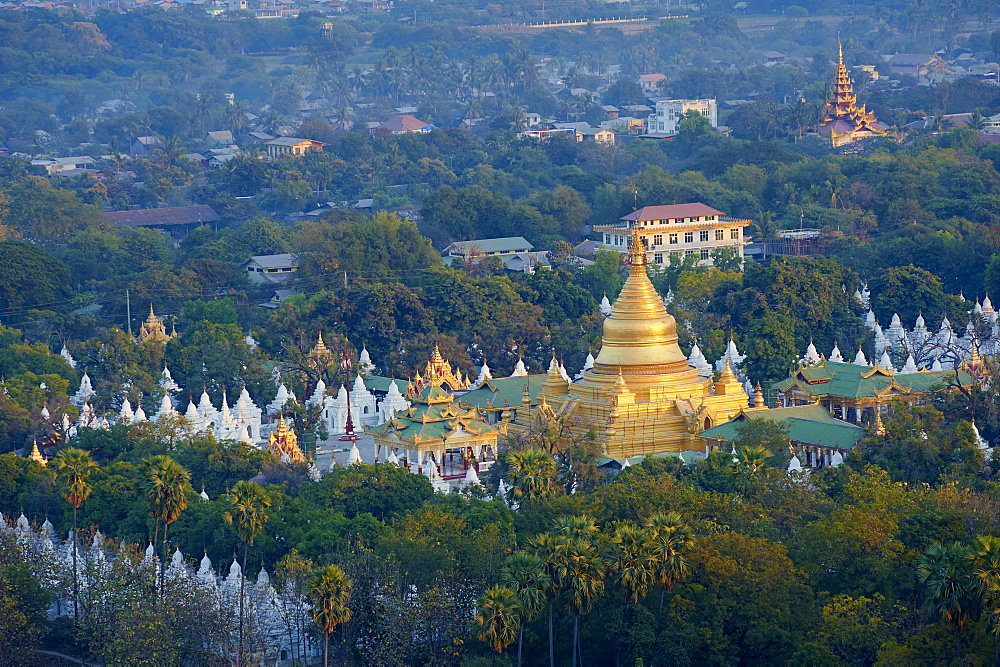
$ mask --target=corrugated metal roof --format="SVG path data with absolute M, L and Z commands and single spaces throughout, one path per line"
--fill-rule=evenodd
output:
M 167 226 L 220 221 L 220 217 L 209 205 L 191 205 L 193 206 L 171 207 L 125 211 L 109 212 L 104 213 L 105 217 L 113 224 L 120 227 L 143 226 Z

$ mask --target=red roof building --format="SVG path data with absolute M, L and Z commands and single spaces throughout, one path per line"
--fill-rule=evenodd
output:
M 436 128 L 431 124 L 416 118 L 408 114 L 401 114 L 391 117 L 371 130 L 373 133 L 386 135 L 391 134 L 398 134 L 411 132 L 418 133 L 427 133 Z

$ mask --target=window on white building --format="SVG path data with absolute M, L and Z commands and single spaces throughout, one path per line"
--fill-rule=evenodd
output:
M 737 227 L 737 229 L 731 229 L 730 232 L 730 238 L 733 240 L 739 240 L 740 238 L 740 231 Z
M 699 238 L 701 242 L 705 242 L 709 241 L 709 231 L 707 230 L 702 230 L 699 234 Z
M 657 264 L 663 264 L 663 254 L 661 253 L 657 253 L 655 254 L 654 255 L 654 263 Z
M 678 242 L 678 234 L 669 234 L 669 244 L 677 244 Z
M 654 235 L 654 246 L 658 246 L 663 244 L 663 236 L 661 235 Z
M 709 250 L 707 249 L 701 249 L 700 254 L 701 260 L 708 260 L 710 255 Z
M 724 239 L 724 230 L 718 229 L 720 230 L 715 230 L 715 240 L 718 241 L 723 241 Z
M 693 232 L 686 232 L 684 236 L 684 239 L 685 243 L 692 243 L 694 238 Z

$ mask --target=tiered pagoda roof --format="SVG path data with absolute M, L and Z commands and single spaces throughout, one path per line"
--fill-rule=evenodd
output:
M 439 386 L 428 385 L 418 392 L 408 391 L 407 398 L 413 403 L 407 411 L 397 414 L 385 423 L 365 429 L 374 436 L 394 436 L 403 442 L 409 442 L 416 446 L 443 442 L 452 436 L 462 432 L 474 436 L 502 434 L 502 430 L 488 423 L 483 413 L 477 408 L 467 408 L 454 401 L 454 395 Z
M 865 105 L 858 106 L 851 79 L 844 62 L 842 46 L 838 45 L 839 52 L 837 69 L 834 79 L 832 92 L 833 98 L 827 105 L 825 118 L 817 129 L 818 134 L 830 137 L 832 142 L 837 146 L 870 136 L 887 134 L 887 127 L 879 122 L 873 112 L 866 110 Z

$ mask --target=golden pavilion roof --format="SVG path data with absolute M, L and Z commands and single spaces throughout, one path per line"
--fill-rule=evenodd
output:
M 151 303 L 149 314 L 141 326 L 136 340 L 140 343 L 149 340 L 164 343 L 177 335 L 175 330 L 168 334 L 162 318 L 155 314 Z
M 463 379 L 443 357 L 436 343 L 433 352 L 425 367 L 423 375 L 418 373 L 415 378 L 415 392 L 421 392 L 424 388 L 429 386 L 440 387 L 445 385 L 453 391 L 469 388 L 468 378 Z

